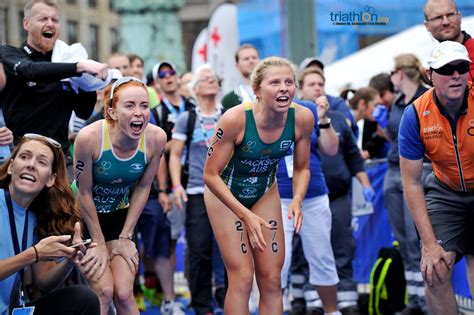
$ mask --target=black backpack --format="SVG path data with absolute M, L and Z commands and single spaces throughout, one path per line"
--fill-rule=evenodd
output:
M 182 167 L 181 172 L 181 185 L 186 188 L 189 175 L 189 147 L 191 142 L 194 129 L 195 122 L 197 117 L 194 108 L 188 110 L 189 116 L 187 124 L 186 135 L 187 136 L 183 152 L 186 156 L 185 157 L 185 163 Z M 154 117 L 156 122 L 159 127 L 163 127 L 163 113 L 158 113 L 158 109 L 163 107 L 160 105 L 151 110 L 151 112 Z
M 371 271 L 370 278 L 369 313 L 369 315 L 389 315 L 403 310 L 408 301 L 407 285 L 404 273 L 404 267 L 401 255 L 397 248 L 381 248 L 377 259 Z

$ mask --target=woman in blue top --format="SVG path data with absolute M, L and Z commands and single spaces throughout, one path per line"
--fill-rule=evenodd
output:
M 105 120 L 100 120 L 82 129 L 75 140 L 75 181 L 78 188 L 78 199 L 89 233 L 98 246 L 90 250 L 83 260 L 86 276 L 101 302 L 101 314 L 107 314 L 112 298 L 118 314 L 139 314 L 133 295 L 133 284 L 139 261 L 137 249 L 132 236 L 137 221 L 147 201 L 154 176 L 156 176 L 161 156 L 166 145 L 166 135 L 162 129 L 149 123 L 150 116 L 148 92 L 145 85 L 140 81 L 131 77 L 124 77 L 115 82 L 105 90 Z
M 297 232 L 300 228 L 302 220 L 301 207 L 310 177 L 309 164 L 310 138 L 314 122 L 313 116 L 309 110 L 292 102 L 296 90 L 295 73 L 288 60 L 277 57 L 270 57 L 261 61 L 254 70 L 251 76 L 252 87 L 257 100 L 231 108 L 222 116 L 215 135 L 211 141 L 204 173 L 205 188 L 204 197 L 209 218 L 228 272 L 229 285 L 225 300 L 224 314 L 249 314 L 248 303 L 250 291 L 252 287 L 254 270 L 260 294 L 259 314 L 279 314 L 283 312 L 280 274 L 284 258 L 284 241 L 280 200 L 275 178 L 278 161 L 294 143 L 294 173 L 297 180 L 293 181 L 294 198 L 288 208 L 288 218 L 294 217 L 294 225 Z
M 76 286 L 50 292 L 61 284 L 86 251 L 85 245 L 81 245 L 79 250 L 67 245 L 81 243 L 80 213 L 75 204 L 74 196 L 69 186 L 66 175 L 65 159 L 59 143 L 49 138 L 34 134 L 27 134 L 13 151 L 11 156 L 0 169 L 0 252 L 0 314 L 10 314 L 9 309 L 20 305 L 19 296 L 24 287 L 23 279 L 32 271 L 33 281 L 45 294 L 40 298 L 26 304 L 30 307 L 35 307 L 34 314 L 99 314 L 99 303 L 96 295 L 88 287 Z M 53 261 L 62 258 L 60 262 Z

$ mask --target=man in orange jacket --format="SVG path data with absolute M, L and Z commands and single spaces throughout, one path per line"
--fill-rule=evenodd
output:
M 468 81 L 471 62 L 467 50 L 462 44 L 452 41 L 443 41 L 433 49 L 428 64 L 430 68 L 427 73 L 434 86 L 407 107 L 402 118 L 399 131 L 399 141 L 400 163 L 404 190 L 407 202 L 422 241 L 422 256 L 420 265 L 425 283 L 426 300 L 431 314 L 458 314 L 457 306 L 450 280 L 454 264 L 465 255 L 467 263 L 467 270 L 471 292 L 474 292 L 474 233 L 472 227 L 474 220 L 474 159 L 474 90 Z M 424 154 L 432 161 L 433 173 L 429 175 L 422 186 L 421 179 Z

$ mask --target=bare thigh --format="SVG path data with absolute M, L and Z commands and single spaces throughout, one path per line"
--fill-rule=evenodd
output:
M 130 288 L 131 293 L 133 289 L 133 284 L 135 277 L 135 273 L 133 273 L 125 260 L 122 256 L 116 255 L 110 261 L 110 267 L 113 277 L 114 287 L 114 291 L 116 292 L 121 289 L 126 288 Z M 110 257 L 112 254 L 112 250 L 116 244 L 117 240 L 107 242 L 107 246 Z
M 211 224 L 223 258 L 227 268 L 230 269 L 242 267 L 253 268 L 253 259 L 255 260 L 256 270 L 263 271 L 269 268 L 281 270 L 284 259 L 284 238 L 282 221 L 280 200 L 276 183 L 250 210 L 264 219 L 274 227 L 271 230 L 264 228 L 262 230 L 267 246 L 263 252 L 257 249 L 253 250 L 250 246 L 247 234 L 247 230 L 242 221 L 207 188 L 204 195 L 206 207 Z
M 251 250 L 247 235 L 247 231 L 242 221 L 206 187 L 204 194 L 204 198 L 209 219 L 224 262 L 229 272 L 243 268 L 253 270 L 253 266 Z
M 272 229 L 271 230 L 264 228 L 262 230 L 265 241 L 267 246 L 263 252 L 257 249 L 253 250 L 253 254 L 255 263 L 255 268 L 258 274 L 280 273 L 284 262 L 285 250 L 284 232 L 282 218 L 281 205 L 279 192 L 276 184 L 274 184 L 264 196 L 252 207 L 251 211 L 263 218 L 264 220 L 272 225 Z

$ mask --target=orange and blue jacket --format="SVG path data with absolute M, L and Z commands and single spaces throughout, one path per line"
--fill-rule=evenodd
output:
M 423 144 L 425 154 L 432 162 L 433 170 L 438 180 L 455 190 L 460 191 L 474 191 L 474 91 L 469 83 L 461 109 L 456 115 L 454 119 L 438 104 L 432 88 L 414 101 L 414 106 L 419 124 L 419 135 Z

